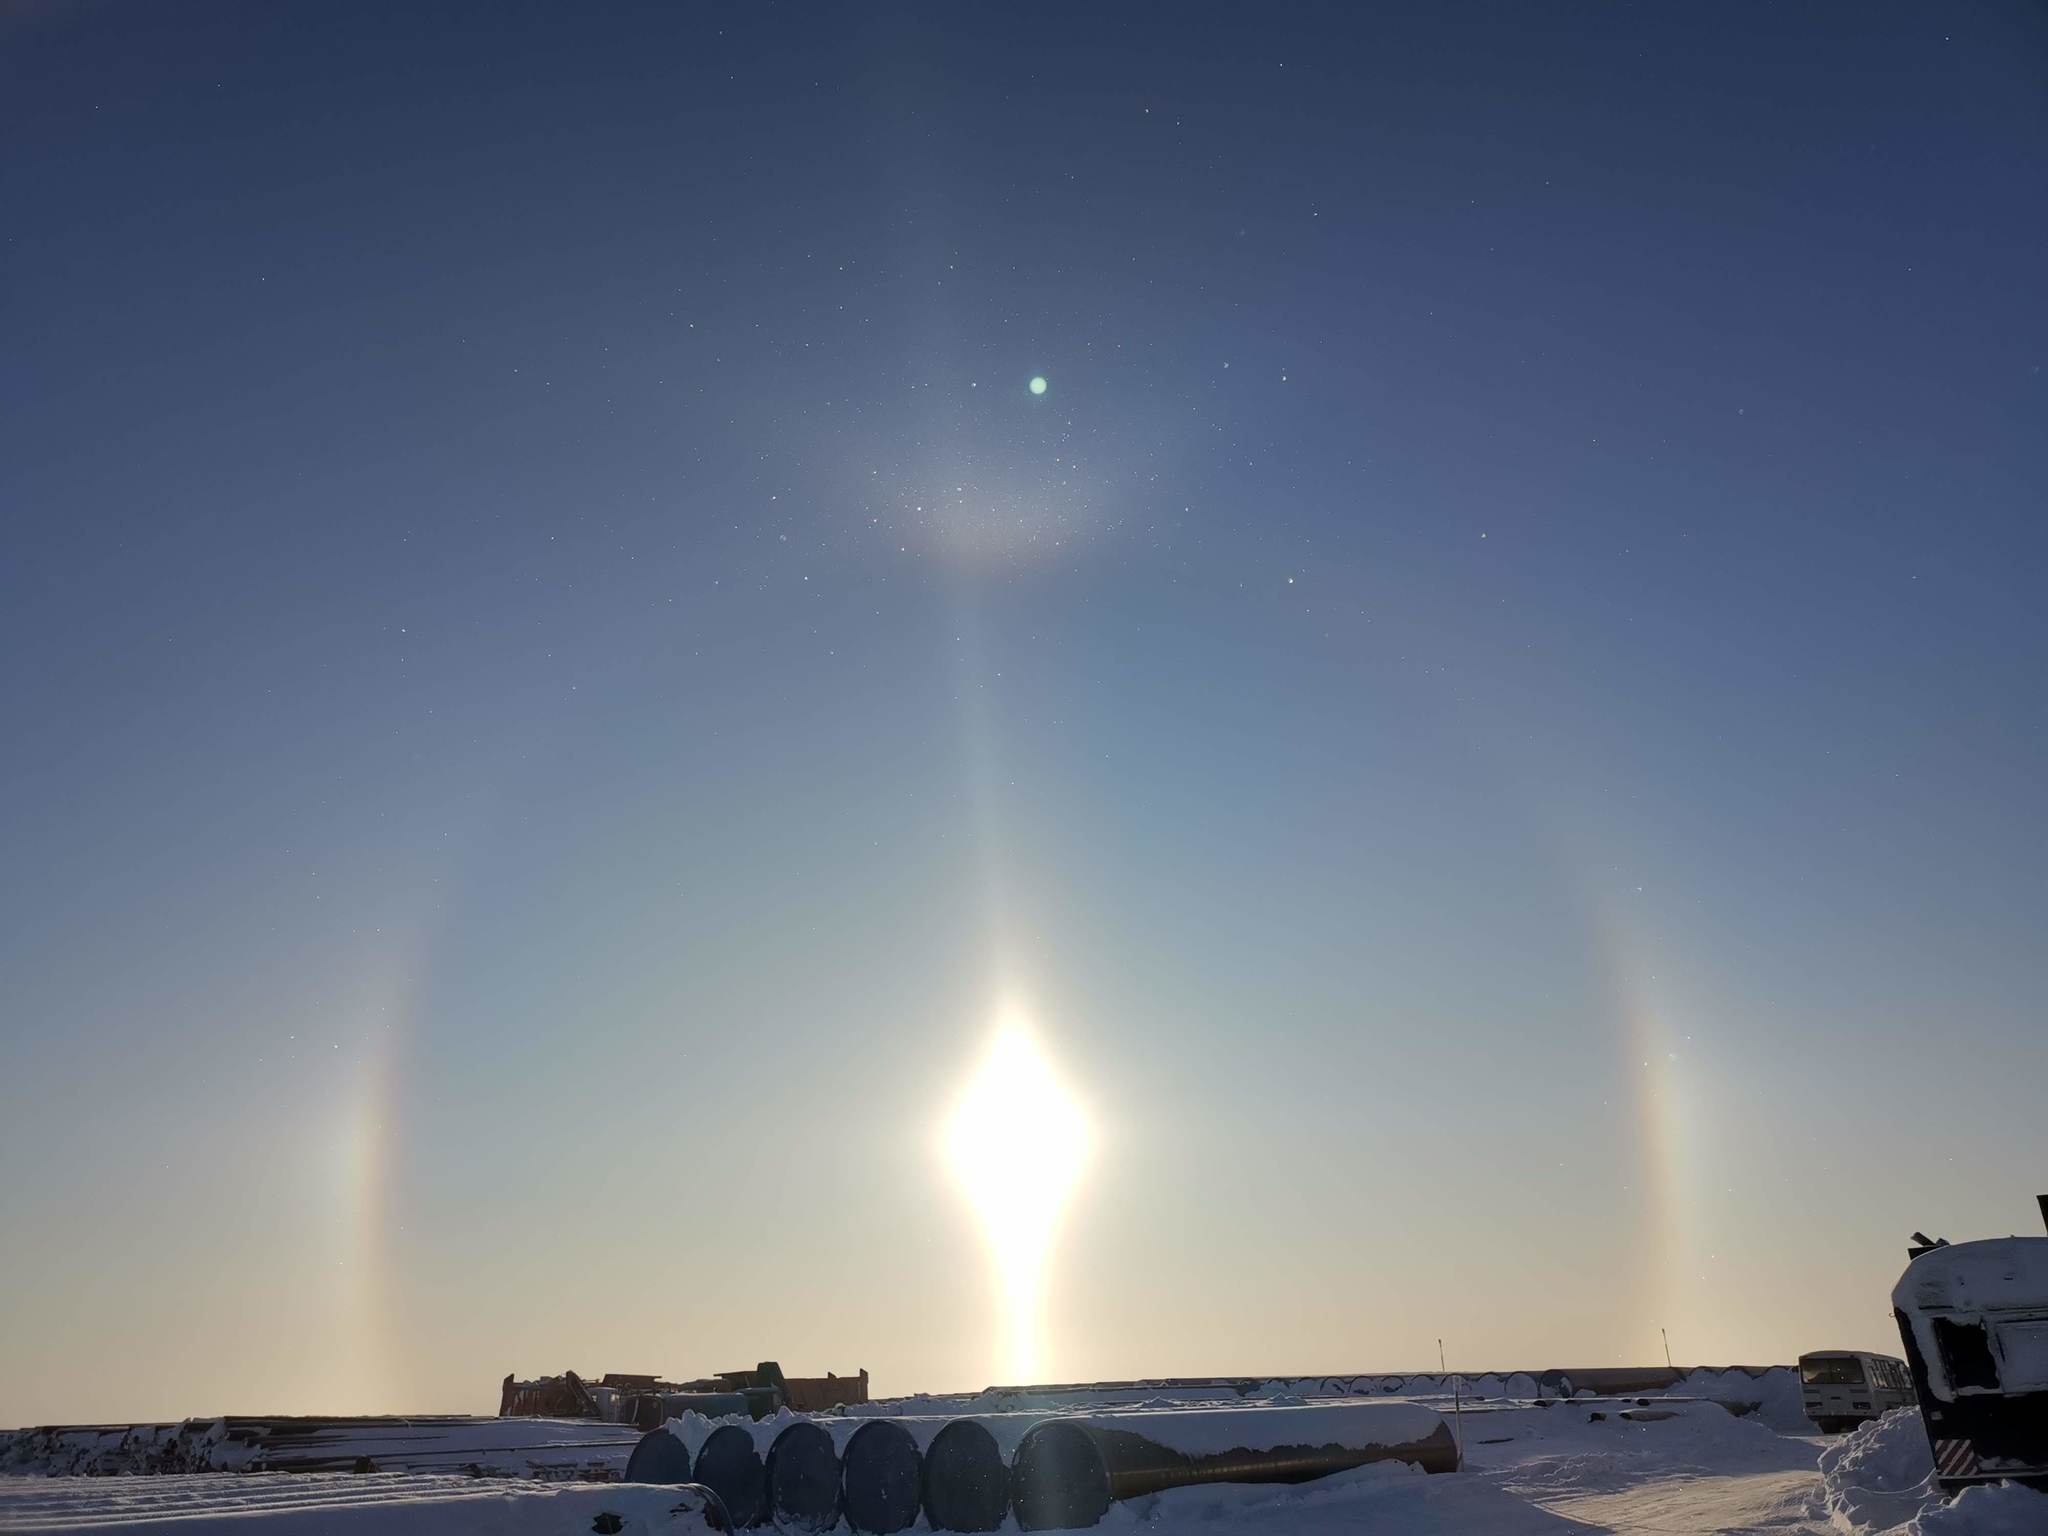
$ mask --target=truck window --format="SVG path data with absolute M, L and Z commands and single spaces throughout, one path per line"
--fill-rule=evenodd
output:
M 1991 1354 L 1987 1332 L 1983 1323 L 1935 1316 L 1932 1322 L 1934 1336 L 1941 1353 L 1952 1390 L 1976 1388 L 1996 1391 L 1999 1386 L 1997 1366 Z

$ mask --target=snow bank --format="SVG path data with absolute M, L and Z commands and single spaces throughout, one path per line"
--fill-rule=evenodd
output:
M 1844 1438 L 1828 1445 L 1820 1454 L 1824 1507 L 1835 1528 L 1845 1533 L 1884 1531 L 1917 1514 L 1924 1506 L 1940 1497 L 1934 1485 L 1931 1455 L 1922 1419 L 1917 1409 L 1899 1409 L 1863 1425 Z
M 1814 1428 L 1805 1413 L 1797 1370 L 1791 1367 L 1773 1367 L 1760 1372 L 1737 1369 L 1697 1368 L 1668 1390 L 1671 1396 L 1700 1398 L 1738 1409 L 1754 1403 L 1753 1414 L 1762 1422 L 1783 1434 L 1811 1434 Z
M 1099 1528 L 1106 1536 L 1351 1536 L 1367 1531 L 1392 1536 L 1594 1536 L 1586 1526 L 1562 1518 L 1483 1481 L 1459 1476 L 1431 1477 L 1399 1463 L 1378 1463 L 1297 1485 L 1203 1485 L 1177 1489 L 1112 1506 Z
M 2048 1530 L 2048 1495 L 2008 1483 L 1968 1487 L 1951 1502 L 1930 1507 L 1886 1536 L 2039 1536 Z
M 1815 1455 L 1810 1440 L 1780 1435 L 1753 1417 L 1736 1418 L 1716 1404 L 1696 1401 L 1661 1404 L 1651 1409 L 1558 1402 L 1547 1408 L 1523 1407 L 1466 1412 L 1462 1422 L 1466 1470 L 1538 1501 L 1620 1492 L 1663 1479 L 1811 1473 Z M 1655 1419 L 1631 1419 L 1623 1415 L 1638 1412 L 1655 1413 Z
M 228 1532 L 267 1536 L 580 1536 L 593 1530 L 601 1513 L 617 1515 L 619 1536 L 684 1536 L 704 1528 L 701 1520 L 672 1515 L 680 1501 L 679 1490 L 646 1486 L 567 1484 L 396 1474 L 196 1474 L 176 1477 L 0 1479 L 0 1529 L 16 1534 L 98 1530 L 105 1536 L 191 1536 Z
M 1845 1536 L 2040 1536 L 2048 1531 L 2048 1495 L 2008 1483 L 1969 1487 L 1952 1500 L 1945 1500 L 1934 1480 L 1931 1456 L 1922 1419 L 1917 1409 L 1894 1410 L 1826 1448 L 1820 1455 L 1824 1507 L 1835 1529 Z

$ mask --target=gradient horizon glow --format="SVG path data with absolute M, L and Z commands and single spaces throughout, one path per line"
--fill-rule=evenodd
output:
M 2037 6 L 1243 7 L 282 6 L 198 0 L 0 8 L 0 1369 L 0 1425 L 278 1412 L 489 1411 L 505 1373 L 871 1370 L 877 1394 L 1076 1378 L 1434 1369 L 1539 1369 L 1662 1360 L 1763 1364 L 1821 1348 L 1897 1348 L 1887 1298 L 1914 1228 L 1958 1239 L 2029 1229 L 2048 1171 L 2042 933 L 2048 913 L 2048 522 L 2048 21 Z

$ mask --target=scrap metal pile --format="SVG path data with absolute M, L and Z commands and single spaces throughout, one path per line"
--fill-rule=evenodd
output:
M 688 1411 L 714 1416 L 744 1414 L 757 1420 L 786 1409 L 801 1412 L 826 1412 L 867 1403 L 869 1378 L 865 1368 L 852 1377 L 786 1377 L 776 1361 L 763 1361 L 750 1371 L 731 1371 L 688 1382 L 668 1382 L 654 1375 L 608 1373 L 592 1384 L 573 1371 L 523 1382 L 508 1373 L 501 1385 L 500 1416 L 592 1419 L 649 1428 Z

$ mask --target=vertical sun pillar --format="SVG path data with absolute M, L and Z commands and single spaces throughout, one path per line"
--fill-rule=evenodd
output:
M 1046 1270 L 1060 1213 L 1089 1153 L 1089 1131 L 1081 1108 L 1061 1084 L 1020 1016 L 1004 1016 L 990 1049 L 956 1105 L 946 1135 L 947 1161 L 980 1218 L 995 1271 L 1003 1315 L 1004 1369 L 1009 1383 L 1027 1385 L 1039 1379 L 1047 1364 Z

